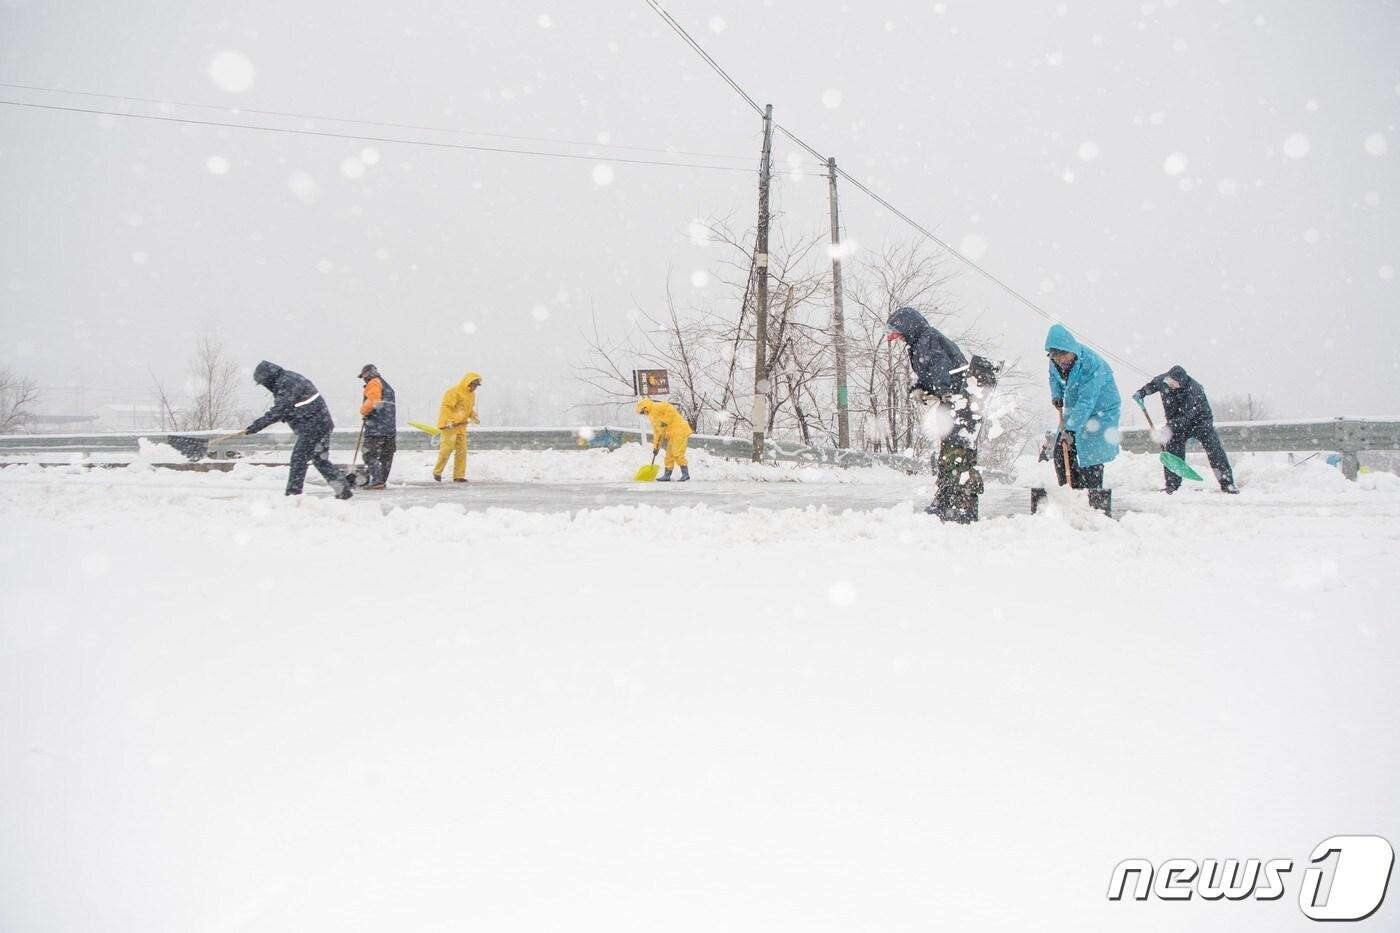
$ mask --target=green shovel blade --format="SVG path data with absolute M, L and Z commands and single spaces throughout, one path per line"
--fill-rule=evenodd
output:
M 1185 460 L 1164 450 L 1160 455 L 1160 461 L 1167 470 L 1185 479 L 1196 481 L 1204 480 Z

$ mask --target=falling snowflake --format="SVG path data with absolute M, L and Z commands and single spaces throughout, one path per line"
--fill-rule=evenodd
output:
M 1186 171 L 1187 167 L 1187 158 L 1182 152 L 1175 152 L 1166 157 L 1163 163 L 1163 169 L 1165 173 L 1171 176 L 1179 175 Z
M 831 602 L 838 607 L 848 607 L 854 604 L 858 595 L 855 587 L 851 582 L 844 580 L 838 580 L 829 585 L 828 595 Z
M 549 319 L 550 313 L 549 308 L 543 305 L 535 305 L 530 314 L 537 323 L 542 323 Z
M 358 157 L 354 156 L 350 156 L 341 161 L 340 168 L 342 175 L 348 179 L 358 179 L 363 177 L 367 170 L 365 163 Z
M 604 187 L 611 185 L 615 179 L 615 173 L 613 168 L 609 165 L 600 163 L 594 166 L 592 170 L 592 179 L 597 186 Z
M 1310 141 L 1304 133 L 1295 133 L 1286 138 L 1283 144 L 1283 152 L 1290 159 L 1302 159 L 1310 153 Z
M 254 84 L 256 76 L 255 68 L 247 56 L 240 52 L 231 50 L 226 50 L 215 53 L 208 66 L 208 74 L 218 88 L 229 93 L 239 94 L 250 90 Z
M 1385 264 L 1380 267 L 1378 271 L 1379 277 L 1383 280 L 1389 281 L 1394 279 L 1395 275 L 1395 271 L 1393 265 L 1389 264 Z
M 226 175 L 230 170 L 231 166 L 230 162 L 227 158 L 220 156 L 210 156 L 206 162 L 206 168 L 210 174 L 218 176 Z
M 1078 156 L 1082 161 L 1089 162 L 1093 161 L 1098 158 L 1100 151 L 1097 142 L 1085 140 L 1078 148 Z
M 320 189 L 315 179 L 310 174 L 303 172 L 296 172 L 291 175 L 288 180 L 289 187 L 295 196 L 305 203 L 309 204 L 314 202 L 320 196 Z
M 707 272 L 703 270 L 694 270 L 690 276 L 690 281 L 693 287 L 699 289 L 704 288 L 709 284 L 710 278 Z
M 980 234 L 972 233 L 963 237 L 960 246 L 960 252 L 968 259 L 976 261 L 984 257 L 988 249 L 988 241 Z
M 1374 156 L 1380 156 L 1385 154 L 1388 150 L 1387 142 L 1383 134 L 1376 132 L 1367 136 L 1364 143 L 1364 147 L 1367 154 Z
M 822 104 L 829 109 L 834 109 L 840 107 L 842 100 L 842 95 L 840 91 L 834 88 L 829 88 L 823 92 L 821 99 Z
M 708 24 L 709 28 L 713 33 L 718 34 L 724 32 L 726 25 L 725 19 L 720 16 L 716 15 L 711 17 Z

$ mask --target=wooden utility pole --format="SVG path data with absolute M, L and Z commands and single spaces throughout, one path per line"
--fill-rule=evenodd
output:
M 754 391 L 752 415 L 753 462 L 762 461 L 770 388 L 768 366 L 766 357 L 769 259 L 768 252 L 769 196 L 771 166 L 772 104 L 765 106 L 762 159 L 760 168 L 759 211 L 755 259 L 758 275 L 756 297 Z
M 837 195 L 836 161 L 834 157 L 828 159 L 833 287 L 833 335 L 836 369 L 838 448 L 845 449 L 850 446 L 847 371 L 847 350 L 844 323 L 841 265 L 841 241 Z

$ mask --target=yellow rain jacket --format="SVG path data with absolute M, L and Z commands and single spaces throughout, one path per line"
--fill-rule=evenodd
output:
M 675 406 L 667 402 L 643 400 L 636 405 L 636 410 L 649 418 L 654 435 L 654 444 L 659 447 L 663 441 L 670 443 L 686 440 L 693 432 L 688 423 Z
M 467 423 L 478 423 L 475 401 L 475 391 L 470 387 L 471 383 L 481 379 L 480 373 L 468 372 L 460 383 L 450 388 L 443 396 L 437 425 L 445 433 L 456 433 L 465 434 Z

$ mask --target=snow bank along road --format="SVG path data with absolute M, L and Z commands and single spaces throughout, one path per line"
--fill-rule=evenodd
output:
M 1376 833 L 1400 844 L 1399 761 L 1400 479 L 1375 473 L 1350 484 L 1328 468 L 1243 458 L 1238 499 L 1198 490 L 1174 500 L 1148 494 L 1160 477 L 1151 458 L 1125 458 L 1113 483 L 1135 505 L 1113 522 L 1070 503 L 968 527 L 944 527 L 916 512 L 926 481 L 881 471 L 797 473 L 766 485 L 708 463 L 684 494 L 700 497 L 707 478 L 780 504 L 782 487 L 871 501 L 864 509 L 677 507 L 675 489 L 638 492 L 635 505 L 537 511 L 464 509 L 472 485 L 435 508 L 412 487 L 382 500 L 283 499 L 275 470 L 201 476 L 147 471 L 0 469 L 0 930 L 928 930 L 1313 930 L 1290 893 L 1276 902 L 1108 902 L 1111 868 L 1123 858 L 1295 858 L 1300 873 L 1313 844 L 1334 833 Z M 587 459 L 473 456 L 474 478 L 587 485 L 600 479 Z M 1362 929 L 1393 929 L 1400 905 L 1395 892 Z

